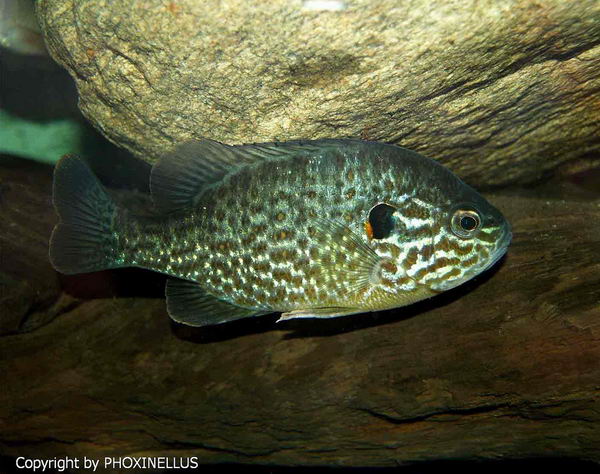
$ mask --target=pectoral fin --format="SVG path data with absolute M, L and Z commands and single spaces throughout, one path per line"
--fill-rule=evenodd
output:
M 372 248 L 346 225 L 340 222 L 323 218 L 318 218 L 311 221 L 311 225 L 313 238 L 317 243 L 317 254 L 314 258 L 320 267 L 322 275 L 325 281 L 339 281 L 344 289 L 346 298 L 374 283 L 383 260 Z

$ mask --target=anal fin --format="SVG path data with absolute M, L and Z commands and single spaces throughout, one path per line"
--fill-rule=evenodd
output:
M 171 278 L 167 280 L 166 291 L 167 309 L 170 317 L 176 322 L 192 326 L 202 326 L 215 325 L 247 317 L 256 316 L 267 312 L 263 311 L 240 307 L 218 299 L 203 290 L 198 283 L 185 280 Z
M 311 308 L 298 310 L 294 310 L 289 312 L 283 313 L 277 322 L 293 319 L 304 318 L 331 318 L 361 313 L 365 312 L 364 309 L 341 307 L 326 307 L 322 308 Z

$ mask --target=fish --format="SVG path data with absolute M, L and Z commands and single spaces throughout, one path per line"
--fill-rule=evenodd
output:
M 49 257 L 54 269 L 67 275 L 121 267 L 138 267 L 167 274 L 166 303 L 168 314 L 176 322 L 192 326 L 208 326 L 271 313 L 282 313 L 278 321 L 300 318 L 327 318 L 384 310 L 405 306 L 454 288 L 491 267 L 505 254 L 512 237 L 510 225 L 499 210 L 439 162 L 397 145 L 350 139 L 327 139 L 231 146 L 207 139 L 182 143 L 160 158 L 150 170 L 150 191 L 157 213 L 143 216 L 117 205 L 86 163 L 76 156 L 64 156 L 55 167 L 52 198 L 59 220 L 50 238 Z

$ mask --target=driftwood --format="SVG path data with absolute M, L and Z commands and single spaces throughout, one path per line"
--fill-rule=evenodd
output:
M 406 309 L 323 321 L 305 320 L 276 324 L 274 315 L 199 330 L 170 324 L 162 297 L 162 277 L 144 271 L 124 270 L 69 277 L 57 275 L 47 261 L 47 239 L 55 218 L 50 202 L 51 168 L 3 158 L 0 162 L 1 327 L 0 348 L 0 454 L 33 457 L 143 455 L 198 456 L 201 463 L 232 462 L 289 465 L 389 466 L 426 460 L 510 458 L 564 456 L 600 461 L 600 201 L 584 188 L 566 185 L 488 195 L 513 224 L 514 240 L 507 257 L 494 270 L 457 289 Z

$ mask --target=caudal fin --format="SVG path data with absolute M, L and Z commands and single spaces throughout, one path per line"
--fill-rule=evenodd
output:
M 116 256 L 117 248 L 117 239 L 113 225 L 116 209 L 115 204 L 87 165 L 80 159 L 74 156 L 66 156 L 59 161 L 55 169 L 53 187 L 53 202 L 60 219 L 53 231 L 50 241 L 49 257 L 54 269 L 65 274 L 72 274 L 90 272 L 119 266 Z

